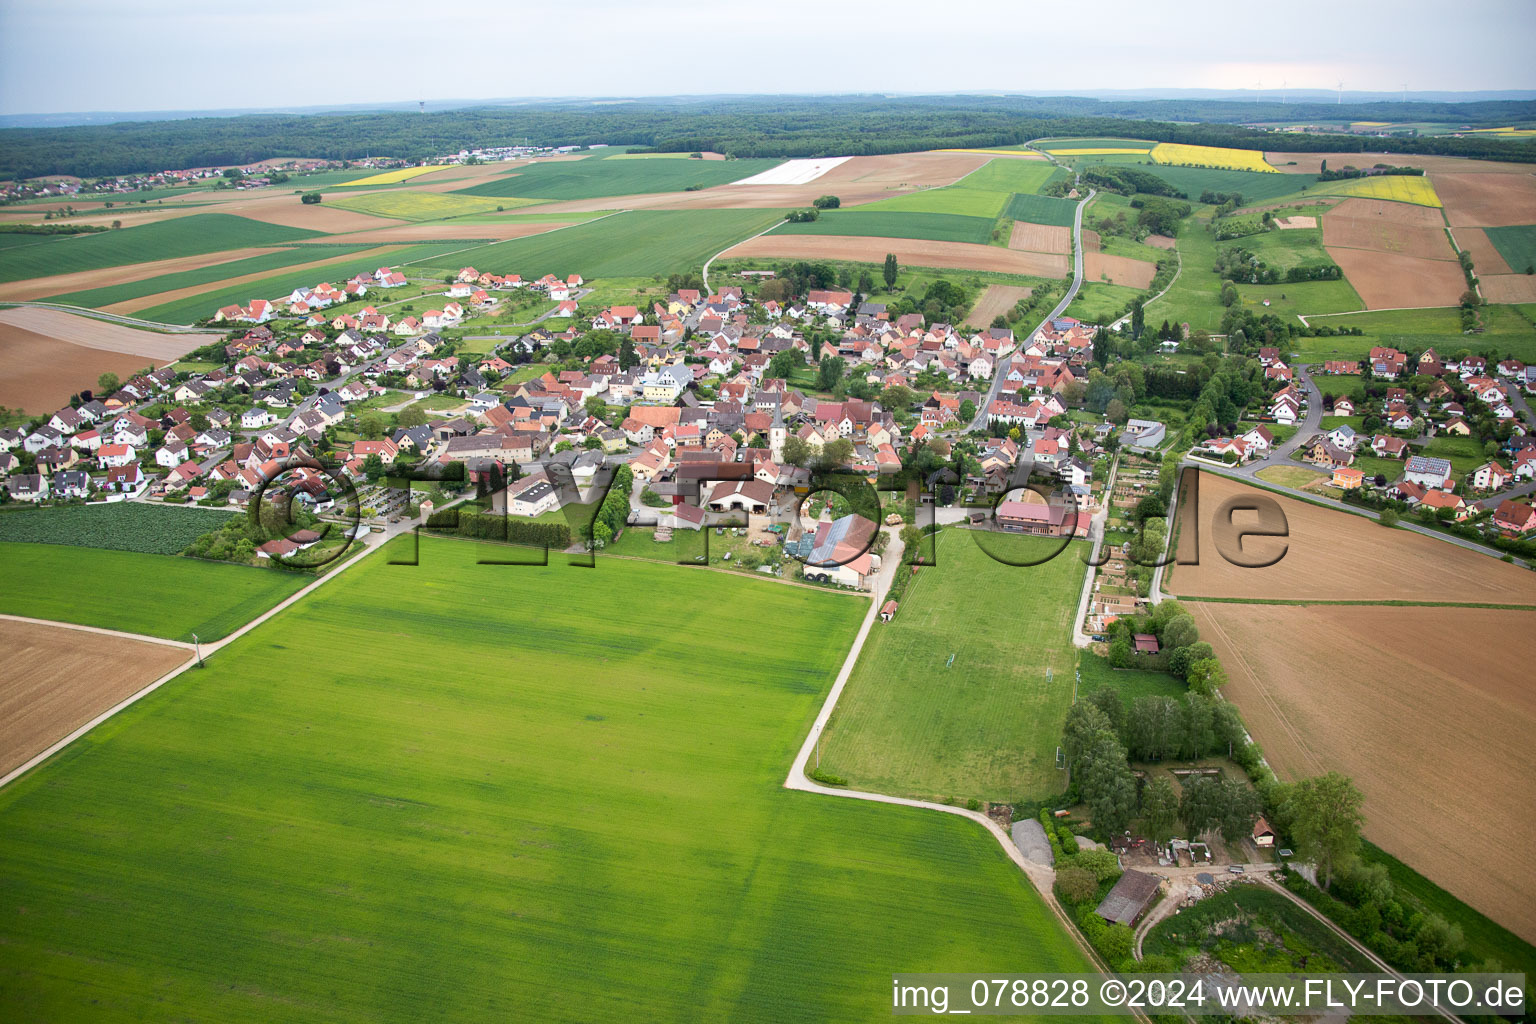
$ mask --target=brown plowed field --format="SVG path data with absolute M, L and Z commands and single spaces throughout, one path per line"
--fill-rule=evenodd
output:
M 162 275 L 202 268 L 277 251 L 273 248 L 246 248 L 209 254 L 84 271 L 0 284 L 0 299 L 26 301 L 117 284 L 133 282 Z
M 298 197 L 289 193 L 244 199 L 187 212 L 213 212 L 233 214 L 268 223 L 330 233 L 365 230 L 403 224 L 407 222 L 386 219 L 329 206 L 324 203 L 309 205 L 301 203 Z
M 0 321 L 0 405 L 38 415 L 52 412 L 68 404 L 70 397 L 82 390 L 95 389 L 98 376 L 110 371 L 125 380 L 151 363 L 158 367 L 169 361 L 73 344 Z M 205 340 L 199 336 L 188 336 L 195 342 Z
M 1063 277 L 1069 268 L 1066 256 L 1012 250 L 995 246 L 966 243 L 824 235 L 763 235 L 736 245 L 723 254 L 725 258 L 770 257 L 839 260 L 881 264 L 888 253 L 894 253 L 899 263 L 927 267 L 981 270 L 1044 277 Z
M 1326 246 L 1337 246 L 1410 256 L 1425 259 L 1455 260 L 1455 253 L 1443 226 L 1411 226 L 1376 216 L 1349 216 L 1339 209 L 1323 218 L 1323 241 Z
M 273 276 L 273 271 L 264 271 L 139 297 L 102 307 L 103 311 L 121 314 L 131 314 L 163 303 L 175 301 L 223 288 L 265 280 Z M 386 263 L 388 254 L 398 251 L 399 247 L 386 245 L 356 253 L 346 258 L 353 260 Z M 310 268 L 333 263 L 340 258 L 334 252 L 329 256 L 304 264 L 283 268 L 283 273 L 302 272 Z M 273 298 L 277 296 L 254 295 L 250 297 Z
M 1318 227 L 1318 218 L 1314 216 L 1297 215 L 1285 217 L 1275 218 L 1275 222 L 1280 229 L 1310 229 Z
M 1303 502 L 1204 471 L 1200 474 L 1199 565 L 1173 565 L 1164 586 L 1171 594 L 1231 598 L 1302 600 L 1432 601 L 1536 605 L 1536 574 L 1445 541 L 1404 530 L 1387 529 L 1364 517 Z M 1268 568 L 1244 568 L 1230 564 L 1215 548 L 1212 526 L 1222 505 L 1230 498 L 1258 496 L 1277 500 L 1286 516 L 1290 533 L 1286 555 Z M 1180 500 L 1179 557 L 1192 555 L 1187 506 Z M 1257 552 L 1273 551 L 1280 541 L 1256 537 L 1246 544 Z M 1256 521 L 1250 513 L 1236 517 L 1238 527 Z
M 1021 221 L 1016 221 L 1013 225 L 1008 248 L 1046 253 L 1071 254 L 1071 229 L 1067 227 L 1048 226 Z
M 1536 223 L 1536 177 L 1527 169 L 1521 173 L 1475 173 L 1433 174 L 1432 182 L 1444 205 L 1451 226 L 1504 226 Z
M 1396 154 L 1376 154 L 1353 152 L 1303 153 L 1265 152 L 1265 159 L 1282 172 L 1313 174 L 1319 173 L 1321 160 L 1326 159 L 1331 169 L 1337 170 L 1349 166 L 1367 169 L 1379 163 L 1420 168 L 1432 175 L 1440 173 L 1531 173 L 1531 167 L 1527 165 L 1493 161 L 1483 161 L 1440 155 Z M 1297 166 L 1284 166 L 1287 161 L 1295 161 Z
M 1085 254 L 1100 251 L 1102 244 L 1101 237 L 1098 232 L 1087 229 L 1083 229 L 1082 234 L 1083 245 Z
M 1155 263 L 1100 253 L 1085 253 L 1085 281 L 1100 282 L 1107 277 L 1110 283 L 1143 289 L 1150 285 L 1156 271 Z
M 0 619 L 0 648 L 6 652 L 6 670 L 0 674 L 0 773 L 12 770 L 189 659 L 191 652 L 175 647 L 54 626 L 46 626 Z
M 966 319 L 965 323 L 978 329 L 988 328 L 997 316 L 1004 314 L 1022 299 L 1028 298 L 1032 293 L 1032 288 L 1000 285 L 992 285 L 987 287 Z
M 1176 248 L 1176 239 L 1166 236 L 1155 234 L 1147 236 L 1143 241 L 1147 245 L 1159 249 L 1170 250 Z
M 1472 255 L 1475 271 L 1480 278 L 1486 275 L 1511 273 L 1511 269 L 1496 248 L 1492 245 L 1483 229 L 1478 228 L 1462 227 L 1452 232 L 1457 243 Z
M 1467 286 L 1458 263 L 1447 260 L 1432 260 L 1370 250 L 1326 247 L 1328 254 L 1342 269 L 1368 309 L 1413 308 L 1457 305 Z
M 1443 229 L 1444 221 L 1440 210 L 1406 203 L 1356 197 L 1342 201 L 1325 216 L 1324 221 L 1338 218 L 1375 220 L 1410 227 Z
M 1335 769 L 1349 775 L 1365 796 L 1365 836 L 1473 906 L 1529 940 L 1536 940 L 1536 813 L 1536 690 L 1529 685 L 1525 643 L 1536 631 L 1536 612 L 1438 607 L 1233 605 L 1191 602 L 1188 606 L 1230 677 L 1224 694 L 1237 704 L 1271 766 L 1287 781 Z
M 189 333 L 181 334 L 162 334 L 53 309 L 33 307 L 18 307 L 0 310 L 0 323 L 30 331 L 63 342 L 160 361 L 172 361 L 190 350 L 208 343 L 215 335 Z
M 1479 277 L 1480 284 L 1485 300 L 1491 303 L 1527 303 L 1536 302 L 1536 276 L 1521 274 L 1504 274 Z

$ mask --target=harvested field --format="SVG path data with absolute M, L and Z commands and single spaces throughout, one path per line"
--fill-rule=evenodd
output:
M 279 251 L 271 247 L 251 247 L 201 255 L 75 272 L 0 284 L 0 300 L 29 301 L 56 295 L 142 280 L 153 277 L 211 266 Z
M 464 239 L 466 244 L 485 239 L 502 240 L 524 236 L 566 226 L 576 220 L 541 222 L 499 221 L 493 215 L 468 221 L 458 221 L 401 225 L 366 231 L 350 232 L 331 236 L 327 241 L 341 243 L 382 244 L 394 242 L 427 242 L 441 240 Z
M 1444 204 L 1451 227 L 1473 226 L 1486 227 L 1536 223 L 1536 177 L 1528 169 L 1522 173 L 1476 173 L 1434 174 L 1432 178 Z
M 1311 504 L 1210 473 L 1200 473 L 1199 565 L 1171 565 L 1164 588 L 1176 595 L 1254 599 L 1479 602 L 1536 606 L 1536 574 L 1447 542 L 1405 530 L 1387 529 L 1364 517 Z M 1230 497 L 1268 496 L 1279 503 L 1287 519 L 1289 535 L 1285 556 L 1268 568 L 1245 568 L 1230 564 L 1215 548 L 1212 526 L 1221 507 Z M 1181 498 L 1178 550 L 1180 558 L 1192 555 L 1190 525 L 1184 514 L 1188 507 Z M 1259 552 L 1269 552 L 1283 542 L 1255 537 L 1247 546 Z M 1236 518 L 1239 527 L 1255 522 L 1249 513 Z
M 840 260 L 882 264 L 887 253 L 894 253 L 901 264 L 930 267 L 981 270 L 1041 277 L 1060 277 L 1066 274 L 1069 260 L 1065 256 L 1012 250 L 990 245 L 844 236 L 798 235 L 764 235 L 738 244 L 722 254 L 728 258 L 771 257 Z
M 1318 227 L 1318 219 L 1314 216 L 1297 215 L 1274 219 L 1276 223 L 1281 230 L 1291 229 L 1310 229 Z
M 1334 218 L 1379 220 L 1388 223 L 1411 227 L 1444 229 L 1444 218 L 1438 209 L 1385 200 L 1357 197 L 1346 199 L 1335 206 L 1324 218 L 1325 230 L 1327 221 Z
M 220 289 L 265 280 L 272 276 L 272 271 L 267 270 L 142 296 L 102 307 L 105 312 L 128 314 Z M 317 248 L 315 261 L 283 268 L 283 273 L 298 273 L 316 267 L 332 265 L 338 258 L 337 251 Z M 376 260 L 387 262 L 384 257 L 399 250 L 400 246 L 383 245 L 376 248 L 351 254 L 347 257 L 367 262 Z
M 1325 245 L 1377 251 L 1425 259 L 1454 260 L 1456 256 L 1437 211 L 1405 204 L 1353 199 L 1342 204 L 1323 218 L 1323 241 Z M 1403 217 L 1391 214 L 1393 210 L 1434 214 L 1435 224 L 1416 224 Z M 1362 208 L 1355 203 L 1367 203 Z
M 0 679 L 0 774 L 12 770 L 189 659 L 192 653 L 182 648 L 55 626 L 46 626 L 0 619 L 0 649 L 7 651 L 7 667 Z
M 1110 283 L 1144 290 L 1150 285 L 1156 272 L 1156 264 L 1147 261 L 1099 253 L 1085 253 L 1085 281 L 1106 281 Z
M 1319 174 L 1321 162 L 1326 159 L 1331 169 L 1338 170 L 1350 166 L 1366 169 L 1379 163 L 1420 168 L 1435 176 L 1444 173 L 1504 173 L 1531 174 L 1530 165 L 1491 161 L 1483 161 L 1449 156 L 1409 154 L 1375 154 L 1355 152 L 1310 153 L 1266 152 L 1265 159 L 1273 166 L 1286 173 Z M 1285 166 L 1294 160 L 1295 166 Z
M 114 372 L 125 380 L 152 361 L 144 357 L 73 344 L 0 322 L 0 405 L 38 415 L 51 412 L 67 404 L 70 396 L 84 389 L 94 389 L 97 378 L 104 372 Z M 153 360 L 158 367 L 169 360 Z M 201 336 L 191 336 L 195 342 Z
M 1048 253 L 1070 254 L 1072 250 L 1071 228 L 1037 224 L 1017 220 L 1013 226 L 1008 247 L 1012 249 Z
M 172 361 L 189 351 L 207 343 L 209 336 L 196 334 L 161 334 L 51 309 L 32 307 L 19 307 L 0 310 L 0 323 L 36 333 L 55 340 L 85 347 L 127 354 L 160 362 Z
M 1176 248 L 1176 239 L 1163 235 L 1153 234 L 1148 236 L 1143 240 L 1144 244 L 1156 248 L 1170 250 Z M 1315 226 L 1315 222 L 1310 226 Z
M 1536 843 L 1536 748 L 1528 740 L 1536 728 L 1536 692 L 1529 688 L 1522 641 L 1536 631 L 1536 612 L 1478 609 L 1367 606 L 1321 607 L 1190 603 L 1195 619 L 1230 675 L 1225 694 L 1238 705 L 1270 764 L 1287 780 L 1335 769 L 1349 775 L 1365 795 L 1365 836 L 1479 910 L 1529 940 L 1536 940 L 1536 868 L 1527 853 Z
M 387 226 L 390 222 L 374 216 L 343 209 L 325 204 L 304 205 L 292 193 L 284 195 L 269 195 L 218 204 L 216 212 L 234 214 L 270 224 L 300 228 L 330 234 L 352 231 L 360 231 Z M 205 208 L 199 212 L 210 212 Z
M 1083 245 L 1085 254 L 1100 251 L 1102 243 L 1101 237 L 1098 232 L 1084 228 L 1081 233 Z
M 1511 269 L 1504 258 L 1493 244 L 1483 229 L 1464 227 L 1452 231 L 1456 243 L 1471 254 L 1476 272 L 1479 276 L 1510 273 Z
M 1493 303 L 1536 303 L 1536 276 L 1521 274 L 1501 274 L 1479 277 L 1480 286 L 1486 301 Z
M 1467 286 L 1459 264 L 1451 260 L 1427 259 L 1377 251 L 1326 246 L 1329 256 L 1337 263 L 1368 309 L 1448 306 L 1456 305 Z
M 987 287 L 964 322 L 978 329 L 984 329 L 990 326 L 995 318 L 1005 313 L 1021 300 L 1029 297 L 1034 289 L 1027 287 L 992 285 Z

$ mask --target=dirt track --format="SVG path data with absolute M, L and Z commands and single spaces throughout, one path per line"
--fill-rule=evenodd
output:
M 1432 182 L 1445 206 L 1449 222 L 1453 227 L 1472 226 L 1485 227 L 1536 223 L 1536 176 L 1532 175 L 1530 167 L 1518 173 L 1476 173 L 1432 174 Z
M 1409 531 L 1387 529 L 1367 519 L 1248 486 L 1223 476 L 1200 474 L 1199 566 L 1174 565 L 1163 586 L 1172 594 L 1259 599 L 1481 602 L 1536 606 L 1536 574 L 1479 553 Z M 1269 568 L 1243 568 L 1227 562 L 1214 546 L 1213 525 L 1225 500 L 1258 495 L 1278 501 L 1287 519 L 1289 534 L 1285 556 Z M 1180 506 L 1179 557 L 1192 554 L 1185 505 Z M 1280 542 L 1256 537 L 1246 543 L 1256 551 L 1267 552 Z M 1253 515 L 1238 515 L 1237 526 L 1254 523 Z
M 274 252 L 275 248 L 245 248 L 195 256 L 97 269 L 0 284 L 0 299 L 22 301 L 42 299 L 56 295 L 142 280 L 162 275 L 192 270 Z
M 1224 693 L 1238 705 L 1271 764 L 1285 780 L 1336 770 L 1349 774 L 1365 795 L 1366 837 L 1527 939 L 1536 939 L 1536 868 L 1528 854 L 1536 843 L 1536 758 L 1536 692 L 1528 685 L 1523 640 L 1536 633 L 1536 612 L 1444 608 L 1279 606 L 1190 603 L 1203 639 L 1211 642 L 1231 679 Z
M 1144 290 L 1149 286 L 1157 270 L 1154 263 L 1101 253 L 1085 253 L 1084 282 L 1098 282 L 1107 279 L 1110 283 Z
M 63 628 L 0 620 L 0 648 L 6 652 L 6 668 L 0 675 L 0 774 L 11 770 L 188 659 L 189 652 L 174 647 Z
M 723 254 L 724 258 L 773 257 L 840 260 L 881 264 L 887 253 L 894 253 L 901 264 L 932 267 L 979 270 L 1056 278 L 1066 275 L 1069 260 L 1064 256 L 1018 251 L 994 246 L 963 243 L 828 235 L 763 235 L 735 246 Z
M 1010 249 L 1067 255 L 1072 253 L 1071 228 L 1036 224 L 1017 220 L 1013 225 L 1008 245 Z

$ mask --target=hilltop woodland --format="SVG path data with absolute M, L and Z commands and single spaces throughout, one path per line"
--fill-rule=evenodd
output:
M 386 153 L 413 162 L 461 148 L 471 139 L 476 146 L 628 145 L 670 152 L 716 151 L 735 157 L 815 157 L 1017 145 L 1043 136 L 1113 136 L 1125 134 L 1131 117 L 1136 137 L 1169 142 L 1261 150 L 1273 146 L 1275 135 L 1220 121 L 1335 119 L 1452 122 L 1496 126 L 1536 118 L 1536 102 L 1287 105 L 1196 100 L 1141 101 L 1071 98 L 949 96 L 893 100 L 871 97 L 749 98 L 646 102 L 595 108 L 588 104 L 550 104 L 516 108 L 478 107 L 423 114 L 405 111 L 315 115 L 267 114 L 0 131 L 0 179 L 66 174 L 88 177 L 184 167 L 243 165 L 278 156 L 348 160 Z M 1524 162 L 1536 161 L 1536 150 L 1521 141 L 1478 137 L 1361 136 L 1285 134 L 1286 150 L 1445 154 Z

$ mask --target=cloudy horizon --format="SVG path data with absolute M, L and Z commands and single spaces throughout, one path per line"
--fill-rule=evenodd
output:
M 406 0 L 380 0 L 360 8 L 321 8 L 291 0 L 240 10 L 189 8 L 172 0 L 143 0 L 131 9 L 94 0 L 14 0 L 0 5 L 0 114 L 221 110 L 574 96 L 635 97 L 714 94 L 1011 93 L 1054 95 L 1141 89 L 1288 90 L 1400 93 L 1536 89 L 1529 52 L 1536 35 L 1536 5 L 1519 0 L 1469 0 L 1452 14 L 1430 0 L 1400 0 L 1387 23 L 1377 12 L 1313 0 L 1294 1 L 1284 12 L 1299 29 L 1289 32 L 1273 10 L 1241 9 L 1213 0 L 1181 3 L 1176 19 L 1158 19 L 1140 2 L 1105 0 L 1088 19 L 1071 9 L 1044 8 L 1022 15 L 1001 0 L 961 0 L 944 6 L 942 19 L 912 0 L 834 7 L 808 0 L 785 0 L 771 9 L 667 0 L 641 8 L 615 0 L 441 17 Z M 1421 30 L 1449 16 L 1459 38 L 1478 38 L 1478 60 L 1448 60 L 1443 33 Z

